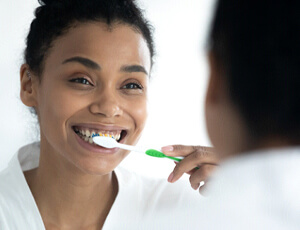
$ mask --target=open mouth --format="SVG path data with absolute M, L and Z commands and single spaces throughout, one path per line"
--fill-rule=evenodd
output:
M 97 145 L 93 142 L 92 136 L 95 135 L 104 136 L 113 138 L 118 142 L 119 142 L 127 135 L 127 131 L 125 130 L 116 130 L 110 131 L 102 130 L 98 130 L 86 128 L 85 127 L 73 126 L 72 128 L 77 135 L 86 142 L 88 142 L 91 144 Z

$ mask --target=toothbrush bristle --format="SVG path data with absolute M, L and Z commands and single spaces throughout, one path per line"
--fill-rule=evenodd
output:
M 107 134 L 105 134 L 99 133 L 101 134 L 95 133 L 97 134 L 92 134 L 91 138 L 92 136 L 92 138 L 98 136 L 102 136 L 109 137 L 115 139 L 115 137 L 111 135 Z
M 99 136 L 99 134 L 92 134 L 92 138 L 96 136 Z
M 117 143 L 118 144 L 115 139 L 112 138 L 108 136 L 104 137 L 106 136 L 98 136 L 100 135 L 93 137 L 94 144 L 95 142 L 96 144 L 106 148 L 112 148 L 117 147 Z

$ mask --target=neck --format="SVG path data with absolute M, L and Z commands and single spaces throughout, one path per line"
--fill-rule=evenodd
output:
M 296 143 L 287 139 L 288 138 L 280 137 L 269 137 L 271 138 L 266 138 L 262 140 L 257 143 L 257 149 L 265 149 L 278 148 L 282 148 L 295 146 L 300 144 L 300 143 Z
M 47 151 L 43 151 L 42 144 L 41 146 L 40 164 L 37 169 L 26 172 L 25 176 L 37 204 L 45 225 L 57 227 L 60 229 L 78 229 L 89 228 L 93 226 L 97 229 L 101 229 L 114 201 L 118 191 L 117 179 L 113 172 L 105 175 L 90 175 L 81 171 L 61 156 L 56 155 Z

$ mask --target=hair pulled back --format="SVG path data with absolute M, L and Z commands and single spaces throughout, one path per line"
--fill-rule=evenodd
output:
M 153 64 L 154 48 L 152 33 L 152 27 L 145 18 L 141 9 L 137 5 L 134 0 L 39 0 L 40 5 L 35 11 L 35 17 L 31 24 L 29 33 L 27 37 L 24 55 L 25 62 L 29 65 L 30 69 L 40 77 L 41 77 L 45 58 L 54 40 L 68 31 L 73 26 L 77 23 L 82 23 L 92 21 L 99 21 L 104 22 L 109 26 L 115 23 L 126 24 L 130 26 L 142 35 L 147 43 L 150 53 L 152 62 Z

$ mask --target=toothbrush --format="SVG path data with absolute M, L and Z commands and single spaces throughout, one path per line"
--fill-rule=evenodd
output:
M 168 156 L 161 152 L 153 149 L 145 149 L 140 147 L 123 144 L 117 142 L 114 138 L 105 136 L 99 136 L 99 134 L 94 134 L 93 133 L 92 138 L 95 144 L 99 145 L 106 148 L 119 148 L 131 151 L 146 153 L 148 155 L 154 157 L 163 158 L 167 158 L 178 162 L 182 160 L 182 158 L 172 157 L 173 156 Z

